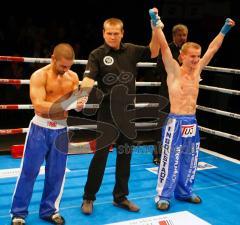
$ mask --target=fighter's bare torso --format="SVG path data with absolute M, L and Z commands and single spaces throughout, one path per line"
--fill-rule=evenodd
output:
M 183 115 L 188 114 L 195 114 L 196 110 L 196 104 L 199 91 L 199 87 L 200 73 L 199 68 L 197 68 L 190 73 L 187 73 L 181 66 L 180 68 L 179 73 L 172 77 L 168 75 L 168 81 L 167 79 L 169 94 L 170 101 L 171 103 L 171 107 L 170 112 L 175 114 L 179 114 Z

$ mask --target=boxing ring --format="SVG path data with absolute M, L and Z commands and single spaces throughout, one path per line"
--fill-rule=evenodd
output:
M 133 156 L 131 168 L 130 189 L 130 193 L 129 198 L 134 200 L 141 208 L 140 213 L 132 213 L 117 209 L 112 206 L 112 198 L 111 194 L 114 181 L 115 160 L 116 155 L 114 150 L 109 156 L 103 183 L 94 206 L 94 213 L 89 216 L 82 215 L 80 211 L 83 189 L 86 180 L 88 168 L 92 154 L 79 154 L 69 155 L 66 180 L 62 203 L 60 209 L 68 224 L 128 224 L 148 224 L 173 225 L 182 224 L 186 225 L 195 224 L 203 225 L 210 224 L 218 225 L 229 224 L 238 224 L 239 206 L 238 207 L 240 188 L 240 161 L 225 156 L 207 149 L 201 148 L 198 168 L 198 172 L 194 189 L 203 199 L 203 203 L 199 205 L 194 205 L 173 200 L 172 208 L 166 213 L 156 210 L 153 199 L 155 195 L 155 190 L 157 178 L 157 168 L 152 165 L 152 157 L 153 145 L 144 145 L 142 146 L 137 146 L 133 152 Z M 8 211 L 10 207 L 12 195 L 20 165 L 20 159 L 12 159 L 10 155 L 0 156 L 0 199 L 0 224 L 9 224 L 10 220 Z M 46 224 L 38 218 L 38 209 L 44 178 L 44 167 L 42 169 L 36 183 L 33 196 L 29 210 L 30 214 L 27 220 L 27 224 Z M 240 114 L 226 111 L 201 105 L 197 105 L 197 111 L 218 115 L 229 118 L 239 123 Z M 199 125 L 201 132 L 204 133 L 233 141 L 239 144 L 240 138 L 237 134 L 225 132 Z M 4 56 L 0 56 L 0 61 L 32 63 L 50 63 L 50 59 Z M 240 91 L 236 90 L 204 85 L 200 85 L 200 90 L 207 90 L 229 95 L 240 96 Z M 9 110 L 13 111 L 24 110 L 33 110 L 33 106 L 29 104 L 0 104 L 0 110 Z M 23 134 L 27 132 L 28 128 L 17 128 L 0 129 L 0 136 L 8 136 L 13 137 L 17 134 Z M 204 70 L 213 72 L 230 73 L 240 77 L 240 70 L 231 69 L 207 66 Z M 13 79 L 0 79 L 0 85 L 29 85 L 29 80 Z M 136 87 L 157 87 L 162 84 L 159 82 L 136 82 Z M 157 107 L 159 103 L 136 103 L 136 107 Z M 68 128 L 74 130 L 85 129 L 95 129 L 96 125 L 70 127 Z M 138 63 L 138 67 L 154 67 L 156 63 Z M 84 142 L 84 146 L 73 144 L 74 148 L 89 148 L 90 142 Z M 154 126 L 154 124 L 145 122 L 143 123 L 136 123 L 136 126 Z M 75 64 L 86 65 L 87 60 L 75 60 Z M 98 108 L 98 104 L 87 104 L 86 108 Z M 182 218 L 179 223 L 179 218 Z

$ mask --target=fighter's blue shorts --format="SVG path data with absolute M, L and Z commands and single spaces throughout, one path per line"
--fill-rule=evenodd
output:
M 46 161 L 45 168 L 45 180 L 43 193 L 40 206 L 40 218 L 48 217 L 59 210 L 59 205 L 63 190 L 65 174 L 68 143 L 68 138 L 66 124 L 66 120 L 54 121 L 40 117 L 36 115 L 30 123 L 30 129 L 26 138 L 24 154 L 21 165 L 21 173 L 17 180 L 16 187 L 14 192 L 11 213 L 14 216 L 19 216 L 25 218 L 28 214 L 28 208 L 32 195 L 34 183 L 39 172 L 40 168 L 44 161 Z
M 170 113 L 167 118 L 166 123 L 163 129 L 162 136 L 162 152 L 160 165 L 158 174 L 157 193 L 155 200 L 157 202 L 161 199 L 169 200 L 174 193 L 175 197 L 179 199 L 184 199 L 189 198 L 192 194 L 192 189 L 194 182 L 195 175 L 197 167 L 198 160 L 198 156 L 200 144 L 199 131 L 195 115 L 176 115 Z

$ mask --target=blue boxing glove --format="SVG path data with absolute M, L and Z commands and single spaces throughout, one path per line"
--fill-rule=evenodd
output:
M 149 14 L 151 18 L 151 20 L 154 26 L 158 25 L 157 24 L 157 21 L 160 19 L 156 16 L 159 16 L 155 13 L 154 9 L 149 9 Z
M 157 13 L 153 10 L 155 9 L 150 9 L 149 12 L 149 14 L 151 18 L 151 22 L 153 27 L 161 27 L 159 28 L 163 29 L 164 25 L 161 20 Z
M 225 36 L 232 27 L 229 23 L 231 20 L 232 19 L 228 18 L 225 20 L 225 22 L 222 28 L 221 29 L 220 33 L 221 33 Z

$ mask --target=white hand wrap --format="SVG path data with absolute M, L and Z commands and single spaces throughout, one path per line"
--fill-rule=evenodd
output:
M 159 16 L 156 17 L 160 18 L 156 21 L 156 26 L 154 27 L 160 27 L 162 30 L 164 27 L 164 25 Z
M 85 108 L 85 104 L 86 104 L 88 100 L 88 96 L 87 92 L 83 91 L 82 91 L 80 95 L 79 92 L 73 94 L 67 99 L 61 102 L 61 107 L 66 111 L 74 109 L 76 110 L 77 108 L 77 106 L 80 102 Z
M 78 95 L 74 94 L 72 95 L 67 99 L 61 102 L 61 107 L 65 110 L 63 111 L 73 110 L 71 109 L 76 109 L 77 107 L 77 96 Z
M 77 102 L 77 108 L 75 110 L 78 112 L 82 110 L 85 106 L 88 100 L 88 93 L 84 91 L 83 90 L 79 96 L 78 95 Z M 79 106 L 82 105 L 82 107 Z

